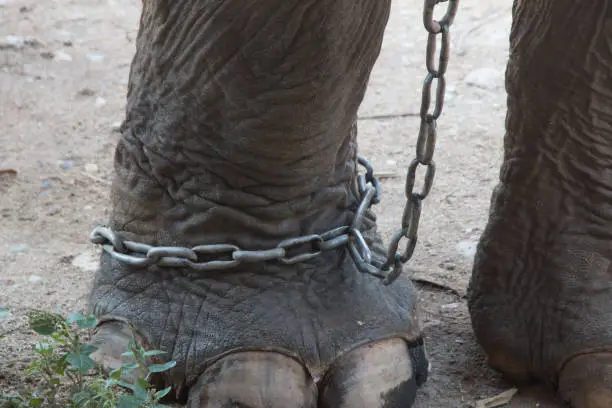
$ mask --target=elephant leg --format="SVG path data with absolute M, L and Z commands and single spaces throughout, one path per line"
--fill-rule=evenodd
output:
M 317 393 L 313 380 L 303 365 L 295 359 L 279 353 L 264 351 L 249 351 L 232 353 L 221 358 L 207 368 L 190 391 L 187 408 L 223 408 L 230 407 L 253 408 L 316 408 Z
M 95 341 L 113 344 L 103 348 L 102 360 L 116 361 L 126 338 L 107 321 L 114 318 L 134 325 L 150 347 L 167 352 L 161 358 L 175 360 L 176 366 L 158 375 L 161 387 L 172 386 L 173 395 L 195 407 L 309 407 L 316 400 L 311 378 L 318 379 L 345 354 L 364 342 L 392 338 L 415 342 L 425 365 L 417 290 L 409 279 L 399 279 L 390 286 L 358 268 L 347 244 L 354 238 L 349 228 L 359 214 L 360 231 L 375 264 L 382 265 L 386 257 L 372 210 L 360 211 L 365 195 L 359 190 L 356 119 L 372 69 L 379 54 L 390 9 L 390 0 L 149 0 L 144 2 L 128 88 L 126 116 L 115 153 L 111 212 L 105 241 L 116 250 L 103 252 L 92 290 L 91 307 L 103 322 Z M 399 386 L 399 392 L 384 398 L 410 406 L 417 382 L 405 346 L 383 341 L 372 351 L 353 351 L 355 357 L 337 365 L 326 393 L 354 397 L 360 390 L 351 384 L 351 376 L 364 385 L 369 374 L 379 375 L 368 391 L 390 393 Z M 236 350 L 275 350 L 280 354 L 257 352 L 240 353 Z M 350 366 L 359 357 L 368 361 L 355 369 Z M 389 372 L 376 358 L 389 363 Z M 300 364 L 286 356 L 296 356 Z
M 417 387 L 427 380 L 429 365 L 421 343 L 410 345 L 404 340 L 395 338 L 380 341 L 361 346 L 339 358 L 324 377 L 319 386 L 320 391 L 319 408 L 399 408 L 411 406 L 415 400 Z
M 516 380 L 536 380 L 551 385 L 573 408 L 602 408 L 612 406 L 612 243 L 612 96 L 612 1 L 541 0 L 537 1 L 515 1 L 511 34 L 511 51 L 506 74 L 508 97 L 507 129 L 499 184 L 493 194 L 489 219 L 477 250 L 469 291 L 469 306 L 476 336 L 488 355 L 490 365 Z

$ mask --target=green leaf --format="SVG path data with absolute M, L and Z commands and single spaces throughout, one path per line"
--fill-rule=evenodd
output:
M 89 356 L 97 350 L 99 348 L 95 345 L 91 344 L 81 344 L 80 347 L 80 352 L 85 355 Z
M 79 320 L 76 322 L 79 328 L 84 329 L 88 329 L 93 328 L 98 324 L 98 320 L 95 316 L 91 315 L 83 318 L 84 319 Z
M 43 401 L 44 403 L 44 398 L 36 397 L 31 397 L 28 402 L 29 402 L 29 406 L 36 408 L 42 406 Z
M 145 357 L 149 357 L 158 355 L 167 354 L 167 352 L 159 350 L 151 350 L 143 353 L 144 358 Z
M 92 395 L 91 392 L 87 391 L 81 391 L 72 395 L 72 401 L 75 405 L 80 406 L 84 405 L 87 401 L 91 399 Z
M 113 370 L 109 373 L 109 378 L 113 380 L 117 380 L 121 378 L 122 373 L 122 369 L 120 368 Z
M 142 378 L 138 378 L 135 383 L 133 388 L 132 389 L 135 395 L 142 397 L 146 399 L 148 396 L 148 391 L 151 386 L 147 381 L 146 379 Z
M 118 403 L 117 408 L 140 408 L 146 403 L 146 399 L 142 400 L 144 399 L 138 397 L 134 395 L 124 395 L 119 399 Z
M 154 395 L 156 401 L 161 399 L 167 395 L 171 391 L 172 387 L 171 386 L 156 392 Z
M 56 332 L 57 330 L 66 326 L 65 319 L 61 315 L 43 311 L 35 310 L 28 313 L 28 317 L 29 327 L 37 333 L 41 335 L 50 335 Z
M 139 364 L 135 363 L 125 363 L 121 365 L 121 369 L 122 368 L 126 370 L 132 370 L 140 367 Z
M 68 324 L 72 324 L 84 319 L 85 317 L 80 313 L 71 313 L 66 320 Z
M 176 366 L 177 362 L 173 360 L 163 364 L 153 364 L 147 367 L 149 373 L 156 373 L 166 371 Z
M 126 357 L 133 359 L 135 359 L 135 355 L 132 351 L 128 351 L 123 353 L 120 355 Z
M 72 352 L 68 354 L 67 359 L 68 364 L 73 368 L 84 374 L 95 367 L 95 363 L 88 355 L 81 353 L 74 353 Z
M 116 384 L 120 386 L 131 390 L 134 391 L 134 387 L 136 387 L 132 384 L 122 380 L 118 380 L 117 382 L 116 380 Z

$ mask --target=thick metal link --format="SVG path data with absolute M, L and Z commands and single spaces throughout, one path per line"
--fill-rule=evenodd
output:
M 418 239 L 418 230 L 423 200 L 428 196 L 433 184 L 436 168 L 433 159 L 437 135 L 436 122 L 442 112 L 445 92 L 445 73 L 448 65 L 450 39 L 449 28 L 454 20 L 459 0 L 425 0 L 423 18 L 428 34 L 426 50 L 426 65 L 428 73 L 424 81 L 420 114 L 421 120 L 416 147 L 416 157 L 408 167 L 405 188 L 406 202 L 402 218 L 401 229 L 394 234 L 388 248 L 385 261 L 381 263 L 375 259 L 361 229 L 367 210 L 380 201 L 381 187 L 370 163 L 362 157 L 358 157 L 358 164 L 365 168 L 365 173 L 357 176 L 357 187 L 361 199 L 350 226 L 337 227 L 326 232 L 283 240 L 273 248 L 261 250 L 244 250 L 232 244 L 199 245 L 191 248 L 181 247 L 156 247 L 124 239 L 107 227 L 96 227 L 90 237 L 91 242 L 102 245 L 103 250 L 120 262 L 136 267 L 147 267 L 153 265 L 168 267 L 184 267 L 199 271 L 205 271 L 229 269 L 245 263 L 269 262 L 274 261 L 287 265 L 297 264 L 316 258 L 323 252 L 346 246 L 359 270 L 382 279 L 385 284 L 390 284 L 401 274 L 403 266 L 413 255 Z M 433 19 L 435 5 L 443 1 L 449 1 L 445 16 L 439 22 Z M 415 192 L 416 174 L 420 165 L 425 168 L 424 182 L 419 192 Z M 441 35 L 441 44 L 437 67 L 435 65 L 437 35 Z M 437 81 L 433 113 L 430 112 L 432 93 L 432 83 Z M 403 252 L 399 249 L 404 238 L 406 242 Z
M 402 265 L 409 261 L 413 255 L 418 239 L 418 229 L 422 207 L 422 202 L 428 195 L 431 190 L 435 175 L 435 164 L 433 157 L 437 136 L 437 120 L 440 116 L 443 109 L 446 84 L 445 75 L 448 65 L 450 50 L 450 34 L 449 29 L 454 20 L 458 6 L 459 0 L 424 0 L 423 22 L 428 34 L 426 49 L 426 67 L 428 72 L 424 80 L 420 113 L 421 120 L 416 147 L 416 157 L 408 167 L 405 191 L 406 202 L 402 218 L 401 229 L 394 234 L 387 252 L 387 258 L 381 270 L 392 269 L 383 282 L 389 285 L 401 272 Z M 424 166 L 426 171 L 423 185 L 420 192 L 415 192 L 416 176 L 419 165 Z M 435 8 L 438 3 L 448 1 L 446 13 L 440 21 L 436 21 L 433 17 Z M 437 81 L 433 113 L 430 111 L 432 96 L 432 83 Z M 440 51 L 437 57 L 438 63 L 435 67 L 437 43 L 437 36 L 441 37 Z M 404 238 L 406 241 L 404 252 L 399 253 L 399 248 Z

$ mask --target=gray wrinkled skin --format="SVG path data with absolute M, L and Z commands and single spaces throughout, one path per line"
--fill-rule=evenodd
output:
M 247 249 L 269 249 L 285 238 L 321 232 L 350 223 L 359 202 L 354 182 L 356 174 L 356 116 L 373 65 L 378 55 L 389 10 L 389 0 L 345 0 L 335 1 L 149 0 L 144 2 L 136 53 L 131 67 L 126 116 L 116 151 L 110 226 L 126 238 L 154 245 L 194 246 L 199 244 L 232 243 Z M 412 343 L 420 338 L 416 290 L 407 279 L 385 287 L 378 279 L 358 272 L 348 252 L 342 248 L 295 267 L 263 262 L 217 273 L 153 267 L 136 271 L 103 254 L 91 295 L 92 310 L 104 320 L 132 322 L 151 347 L 166 350 L 178 364 L 163 381 L 176 387 L 179 394 L 199 381 L 229 401 L 231 391 L 223 388 L 227 370 L 237 369 L 244 381 L 254 381 L 253 365 L 263 372 L 282 366 L 297 385 L 305 381 L 293 366 L 257 354 L 241 363 L 237 351 L 273 351 L 299 362 L 314 383 L 335 363 L 340 371 L 364 375 L 364 368 L 344 367 L 339 356 L 374 340 L 399 338 Z M 411 406 L 415 387 L 408 345 L 389 354 L 389 361 L 405 362 L 405 379 L 395 383 L 382 383 L 374 394 L 381 407 Z M 365 235 L 377 258 L 384 256 L 372 213 L 367 214 Z M 218 406 L 194 392 L 189 406 Z M 312 398 L 305 396 L 300 406 L 315 406 Z M 384 394 L 406 382 L 392 397 Z M 381 354 L 394 348 L 383 344 Z M 259 407 L 264 402 L 245 401 Z M 327 387 L 344 387 L 332 382 Z
M 131 69 L 126 116 L 116 153 L 110 226 L 128 238 L 155 245 L 235 244 L 248 249 L 268 248 L 285 238 L 320 232 L 349 223 L 357 207 L 356 176 L 356 114 L 380 46 L 389 11 L 389 0 L 147 0 L 144 5 L 136 52 Z M 612 210 L 609 205 L 612 197 L 612 0 L 515 0 L 507 78 L 508 108 L 504 163 L 492 201 L 489 221 L 479 245 L 470 286 L 469 306 L 475 333 L 494 367 L 515 380 L 539 380 L 556 389 L 572 408 L 608 408 L 612 406 Z M 188 398 L 188 407 L 313 408 L 410 407 L 426 366 L 418 321 L 417 291 L 404 279 L 390 286 L 358 271 L 345 250 L 337 250 L 298 267 L 263 263 L 210 274 L 155 267 L 134 271 L 103 254 L 90 299 L 95 313 L 114 323 L 103 323 L 97 340 L 117 347 L 128 339 L 119 322 L 133 322 L 150 346 L 168 351 L 179 365 L 161 380 Z M 368 213 L 366 237 L 378 258 L 383 256 L 373 214 Z
M 508 98 L 507 130 L 500 182 L 493 195 L 489 221 L 478 248 L 470 288 L 470 307 L 474 330 L 492 365 L 514 379 L 522 380 L 537 379 L 558 388 L 563 398 L 577 408 L 612 407 L 612 200 L 612 1 L 527 0 L 515 2 L 511 39 L 511 53 L 506 75 Z

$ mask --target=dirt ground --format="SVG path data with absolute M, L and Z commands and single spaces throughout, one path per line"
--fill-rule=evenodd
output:
M 128 71 L 137 28 L 140 0 L 0 0 L 0 169 L 17 171 L 0 173 L 0 307 L 10 308 L 9 318 L 0 322 L 0 334 L 20 326 L 29 307 L 69 312 L 83 310 L 99 252 L 87 241 L 91 228 L 106 219 L 113 150 L 124 107 Z M 473 339 L 464 298 L 476 242 L 485 224 L 491 191 L 497 180 L 501 157 L 505 106 L 504 76 L 511 11 L 511 1 L 493 0 L 486 2 L 462 2 L 453 30 L 445 109 L 438 126 L 437 171 L 435 186 L 425 205 L 421 221 L 420 240 L 409 275 L 441 284 L 451 290 L 442 290 L 421 283 L 425 327 L 432 364 L 431 378 L 418 396 L 418 408 L 477 407 L 476 401 L 513 388 L 487 367 L 484 357 Z M 422 2 L 395 0 L 381 54 L 360 114 L 360 149 L 383 177 L 383 202 L 377 207 L 381 228 L 387 240 L 398 225 L 404 201 L 403 192 L 405 169 L 413 156 L 418 127 L 417 114 L 420 104 L 421 82 L 425 75 L 425 31 L 422 24 Z M 35 337 L 26 330 L 18 330 L 0 344 L 0 392 L 22 382 L 18 371 L 25 366 Z M 533 390 L 520 391 L 508 407 L 553 407 L 558 406 Z

